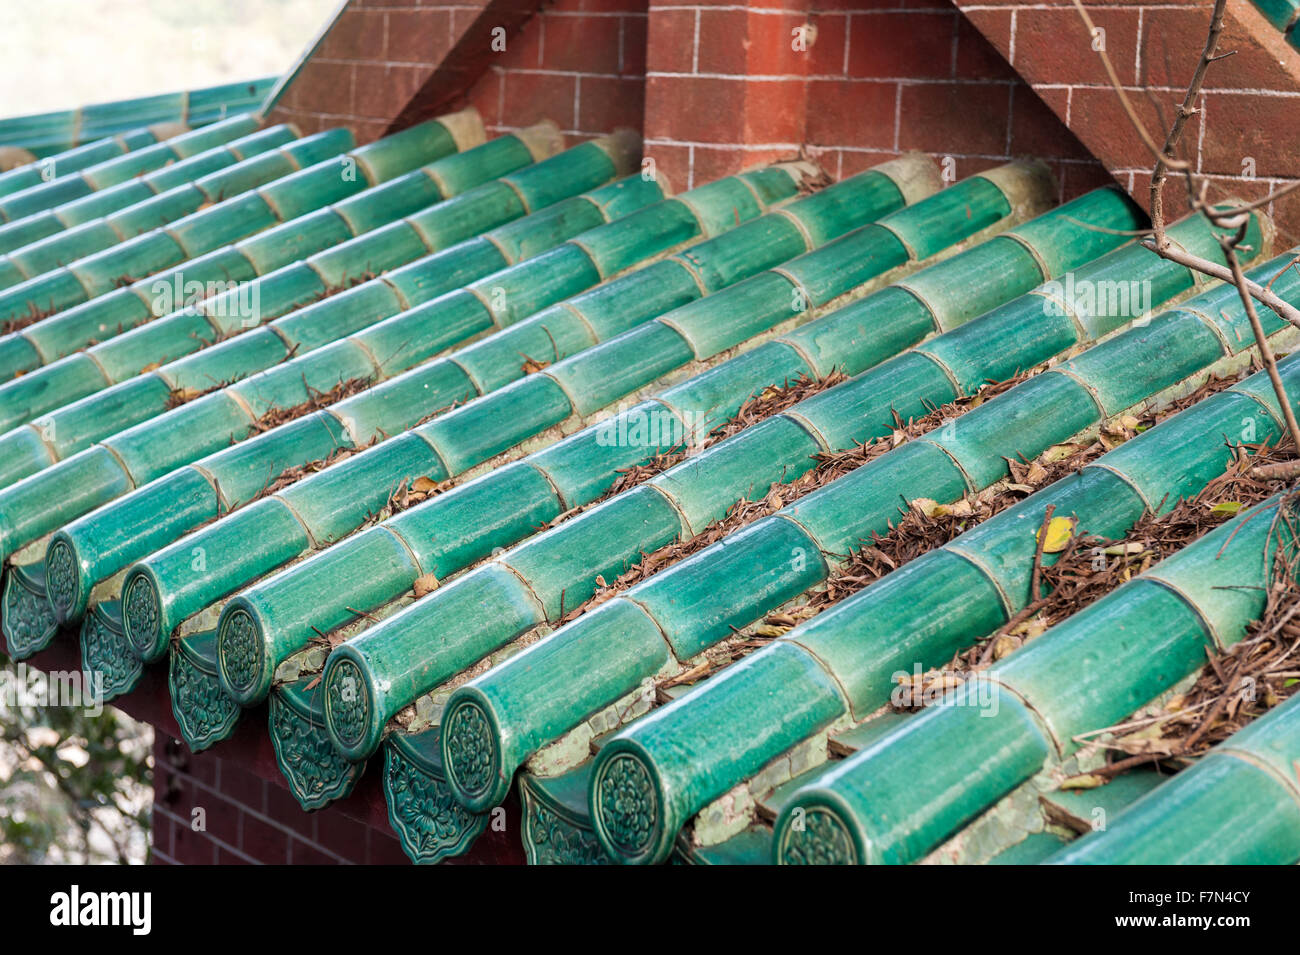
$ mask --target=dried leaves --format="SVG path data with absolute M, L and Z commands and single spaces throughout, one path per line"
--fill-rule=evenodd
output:
M 331 286 L 311 300 L 311 304 L 327 299 L 377 278 L 377 273 L 368 270 L 359 275 L 351 277 L 343 284 Z
M 848 376 L 833 371 L 830 375 L 815 379 L 803 374 L 793 381 L 787 380 L 781 385 L 769 387 L 759 394 L 745 401 L 734 415 L 707 435 L 695 451 L 702 451 L 769 417 L 782 413 L 805 399 L 843 383 Z M 639 485 L 685 460 L 692 450 L 683 446 L 656 455 L 644 463 L 620 471 L 619 475 L 605 492 L 591 503 L 571 510 L 557 517 L 542 529 L 552 527 Z
M 360 453 L 371 445 L 360 448 L 337 448 L 325 458 L 313 461 L 303 465 L 288 468 L 283 471 L 263 489 L 259 497 L 273 494 L 290 486 L 302 479 L 323 470 Z
M 340 382 L 326 391 L 320 391 L 307 384 L 304 377 L 304 387 L 309 397 L 299 404 L 285 408 L 272 408 L 250 425 L 249 436 L 265 432 L 310 413 L 319 410 L 367 389 L 373 383 L 369 378 L 354 377 Z
M 1090 737 L 1114 730 L 1118 735 L 1107 745 L 1121 756 L 1091 774 L 1103 782 L 1133 767 L 1170 759 L 1181 763 L 1199 756 L 1292 695 L 1300 684 L 1300 589 L 1297 585 L 1300 557 L 1293 544 L 1297 528 L 1292 526 L 1278 538 L 1289 545 L 1277 547 L 1271 583 L 1263 615 L 1249 625 L 1246 638 L 1225 652 L 1208 654 L 1207 664 L 1191 689 L 1167 700 L 1159 712 L 1125 727 L 1106 728 L 1083 735 Z M 1284 480 L 1266 481 L 1250 470 L 1250 462 L 1240 461 L 1195 499 L 1182 502 L 1169 514 L 1141 521 L 1131 537 L 1140 536 L 1171 552 L 1231 516 L 1216 505 L 1230 495 L 1246 508 L 1285 488 Z M 1261 451 L 1257 460 L 1267 464 L 1290 460 L 1295 453 L 1288 440 L 1274 449 Z M 1289 520 L 1295 503 L 1283 509 L 1279 520 Z M 1294 503 L 1297 491 L 1289 492 Z
M 0 335 L 8 335 L 28 327 L 58 312 L 59 308 L 52 308 L 45 310 L 39 309 L 34 303 L 29 306 L 28 312 L 20 316 L 0 321 Z
M 426 476 L 419 476 L 412 481 L 404 478 L 389 496 L 387 503 L 380 513 L 374 516 L 376 521 L 385 519 L 423 502 L 454 487 L 455 483 L 454 478 L 436 481 Z
M 689 541 L 676 541 L 655 551 L 608 585 L 603 585 L 590 600 L 566 613 L 560 622 L 564 624 L 666 567 L 700 551 L 753 522 L 770 515 L 807 494 L 856 469 L 909 440 L 927 432 L 1018 383 L 1023 377 L 987 386 L 977 394 L 942 407 L 919 420 L 904 423 L 895 416 L 895 427 L 890 436 L 842 451 L 817 454 L 813 468 L 791 482 L 772 484 L 763 499 L 738 501 L 721 520 L 714 522 Z M 847 380 L 841 374 L 818 380 L 802 378 L 779 389 L 769 389 L 743 406 L 737 416 L 713 433 L 712 440 L 721 440 L 772 415 L 778 414 L 809 396 Z M 828 592 L 845 596 L 894 567 L 877 565 L 859 574 L 854 568 L 828 582 Z M 943 506 L 930 502 L 929 511 L 945 515 L 941 518 L 929 518 L 919 512 L 918 521 L 957 521 L 963 530 L 970 517 L 960 517 L 960 512 L 973 513 L 961 503 Z M 919 543 L 927 540 L 931 532 L 925 525 L 919 525 L 915 539 Z M 637 473 L 638 483 L 654 475 L 643 471 Z M 842 585 L 850 578 L 860 584 L 848 590 Z M 888 556 L 878 555 L 888 565 Z

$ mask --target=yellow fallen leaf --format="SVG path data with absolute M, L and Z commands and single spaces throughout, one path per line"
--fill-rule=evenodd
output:
M 1077 452 L 1078 448 L 1075 444 L 1059 444 L 1049 448 L 1040 456 L 1042 460 L 1051 463 L 1069 458 Z
M 429 573 L 421 576 L 416 579 L 413 585 L 414 594 L 416 598 L 420 598 L 438 588 L 438 580 L 435 574 Z
M 1082 774 L 1064 779 L 1058 788 L 1062 790 L 1089 789 L 1096 788 L 1106 783 L 1105 777 L 1095 774 Z
M 1135 431 L 1140 424 L 1140 420 L 1131 414 L 1125 414 L 1110 420 L 1106 425 L 1104 430 L 1111 434 L 1122 435 L 1129 431 Z
M 1045 632 L 1047 628 L 1047 624 L 1040 615 L 1032 618 L 1021 623 L 1010 632 L 1022 637 L 1023 641 L 1028 641 L 1035 638 Z
M 1075 518 L 1059 517 L 1053 517 L 1047 526 L 1047 532 L 1042 549 L 1044 553 L 1057 553 L 1063 550 L 1074 535 L 1076 524 Z M 1042 528 L 1036 534 L 1036 541 Z
M 1212 513 L 1217 514 L 1236 515 L 1244 506 L 1242 502 L 1238 501 L 1227 501 L 1214 505 L 1211 509 Z
M 923 515 L 927 517 L 933 517 L 940 505 L 935 500 L 927 498 L 917 498 L 909 502 L 909 506 Z
M 947 673 L 940 673 L 932 680 L 926 683 L 926 692 L 941 691 L 946 692 L 963 686 L 963 680 L 959 677 L 953 674 Z
M 411 486 L 412 491 L 420 493 L 427 493 L 438 488 L 440 483 L 426 476 L 420 476 L 415 479 Z
M 992 654 L 995 660 L 1000 660 L 1012 653 L 1021 646 L 1021 641 L 1014 637 L 1009 635 L 1004 634 L 997 637 L 994 642 Z
M 1106 547 L 1104 553 L 1111 556 L 1126 555 L 1134 555 L 1143 553 L 1146 549 L 1146 545 L 1141 542 L 1135 541 L 1131 541 Z

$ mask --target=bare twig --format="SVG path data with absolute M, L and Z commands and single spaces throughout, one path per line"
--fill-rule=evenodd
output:
M 1151 237 L 1141 243 L 1160 256 L 1199 273 L 1234 285 L 1238 291 L 1252 328 L 1258 350 L 1274 390 L 1294 445 L 1300 449 L 1300 427 L 1277 369 L 1276 361 L 1255 306 L 1256 301 L 1269 307 L 1284 320 L 1300 329 L 1300 311 L 1271 291 L 1274 280 L 1286 271 L 1285 267 L 1266 287 L 1250 280 L 1242 270 L 1237 251 L 1245 237 L 1252 212 L 1300 186 L 1298 182 L 1290 183 L 1253 202 L 1211 206 L 1206 200 L 1209 182 L 1204 179 L 1198 188 L 1191 165 L 1174 157 L 1189 119 L 1198 113 L 1196 105 L 1211 64 L 1232 54 L 1218 54 L 1227 0 L 1215 0 L 1204 46 L 1163 146 L 1158 148 L 1134 108 L 1104 47 L 1096 51 L 1128 119 L 1154 157 L 1150 193 Z M 1181 172 L 1186 181 L 1190 211 L 1202 214 L 1216 228 L 1226 232 L 1216 236 L 1225 259 L 1223 265 L 1195 255 L 1175 244 L 1167 235 L 1163 191 L 1170 171 Z M 1097 30 L 1081 0 L 1072 1 L 1090 36 Z

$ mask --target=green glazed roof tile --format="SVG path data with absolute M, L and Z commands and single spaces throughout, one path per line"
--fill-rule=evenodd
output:
M 1078 732 L 1125 718 L 1203 664 L 1206 648 L 1231 646 L 1260 609 L 1272 525 L 1239 517 L 1046 632 L 959 692 L 973 704 L 881 715 L 899 669 L 938 665 L 1023 610 L 1044 503 L 1110 535 L 1219 473 L 1230 452 L 1216 437 L 1251 416 L 1258 441 L 1281 434 L 1275 401 L 1259 375 L 1212 396 L 1115 450 L 714 672 L 711 665 L 781 608 L 832 582 L 843 561 L 920 497 L 947 504 L 1008 479 L 1007 459 L 1029 460 L 1240 357 L 1254 340 L 1238 299 L 1125 238 L 1146 223 L 1120 190 L 1100 189 L 1060 205 L 1042 164 L 1014 162 L 944 188 L 930 159 L 912 154 L 828 186 L 802 161 L 748 170 L 677 195 L 637 171 L 640 141 L 624 133 L 563 150 L 553 123 L 486 141 L 475 113 L 426 122 L 359 148 L 343 130 L 306 136 L 237 116 L 170 139 L 143 128 L 71 150 L 48 185 L 19 169 L 0 180 L 0 317 L 36 319 L 0 339 L 0 626 L 12 655 L 24 659 L 76 627 L 84 664 L 103 673 L 108 697 L 127 695 L 166 657 L 176 722 L 191 748 L 220 747 L 241 719 L 264 720 L 291 790 L 306 810 L 343 798 L 378 752 L 391 823 L 413 861 L 436 862 L 468 851 L 518 780 L 530 862 L 917 862 L 1016 788 L 1072 758 Z M 995 863 L 1167 860 L 1298 861 L 1300 799 L 1288 774 L 1296 736 L 1283 706 L 1171 781 L 1129 776 L 1096 793 L 1044 790 L 1033 817 L 1047 827 L 993 855 Z M 1040 373 L 727 535 L 712 531 L 729 513 L 913 417 L 1031 368 Z M 846 378 L 700 448 L 753 397 L 837 371 Z M 1258 819 L 1251 838 L 1226 849 L 1204 807 L 1216 800 Z M 585 605 L 649 554 L 686 550 L 616 595 Z M 1211 230 L 1191 219 L 1170 234 L 1197 254 L 1218 254 Z M 1062 844 L 1101 805 L 1113 828 Z M 1288 301 L 1300 298 L 1300 277 L 1285 273 L 1272 288 Z M 1300 359 L 1283 361 L 1284 384 L 1300 397 Z M 1248 241 L 1260 262 L 1267 228 L 1254 220 Z M 1292 253 L 1250 268 L 1270 280 Z

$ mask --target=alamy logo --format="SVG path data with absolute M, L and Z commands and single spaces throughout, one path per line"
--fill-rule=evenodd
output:
M 900 709 L 911 709 L 927 707 L 968 707 L 978 709 L 981 717 L 995 717 L 999 710 L 999 697 L 997 685 L 985 675 L 979 671 L 956 672 L 925 671 L 916 663 L 911 673 L 901 670 L 892 673 L 891 705 Z
M 134 935 L 148 935 L 151 930 L 151 893 L 146 891 L 94 892 L 81 892 L 78 885 L 73 884 L 68 892 L 56 892 L 51 897 L 50 925 L 58 927 L 97 926 L 130 926 Z
M 242 327 L 252 327 L 260 322 L 260 282 L 186 280 L 179 272 L 168 279 L 158 279 L 150 284 L 151 308 L 155 317 L 162 317 L 182 308 L 203 302 L 203 313 L 215 318 L 240 319 Z
M 1040 289 L 1044 296 L 1044 310 L 1051 315 L 1063 315 L 1067 309 L 1075 314 L 1103 317 L 1137 317 L 1150 311 L 1154 304 L 1150 280 L 1104 280 L 1076 279 L 1075 273 L 1067 273 L 1062 280 L 1053 280 L 1046 283 Z
M 663 452 L 675 449 L 684 449 L 688 454 L 698 450 L 708 433 L 709 425 L 704 418 L 688 411 L 677 414 L 653 401 L 630 407 L 621 406 L 616 414 L 603 420 L 595 426 L 597 444 L 603 447 L 625 447 L 653 449 Z
M 21 662 L 12 668 L 0 671 L 0 714 L 25 712 L 47 707 L 82 708 L 88 716 L 97 716 L 104 710 L 103 675 L 100 671 L 40 671 Z

